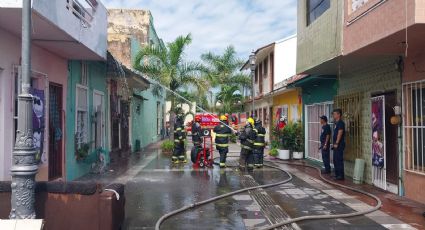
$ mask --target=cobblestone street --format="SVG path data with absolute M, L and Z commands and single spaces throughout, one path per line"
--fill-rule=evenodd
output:
M 116 168 L 101 176 L 91 175 L 78 179 L 100 181 L 105 184 L 114 182 L 125 183 L 126 211 L 125 229 L 153 229 L 157 220 L 166 213 L 190 204 L 242 188 L 284 180 L 288 177 L 281 172 L 274 169 L 267 168 L 256 170 L 251 173 L 244 173 L 238 170 L 235 157 L 229 157 L 229 167 L 225 169 L 193 169 L 191 164 L 173 166 L 168 155 L 161 153 L 157 145 L 153 145 L 142 152 L 143 157 L 132 156 L 129 161 L 113 164 L 111 168 Z M 274 188 L 255 190 L 215 202 L 178 215 L 167 220 L 162 224 L 162 229 L 247 229 L 277 223 L 288 218 L 306 215 L 319 215 L 341 213 L 347 213 L 369 207 L 353 195 L 349 195 L 323 182 L 296 168 L 284 166 L 294 177 L 291 182 Z M 312 221 L 301 222 L 290 226 L 291 229 L 340 229 L 344 228 L 355 229 L 413 229 L 418 226 L 411 226 L 381 211 L 366 216 L 344 219 Z M 230 149 L 230 156 L 238 156 L 239 145 L 232 145 Z

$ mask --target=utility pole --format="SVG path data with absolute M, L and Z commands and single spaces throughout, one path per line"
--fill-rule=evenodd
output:
M 30 87 L 31 67 L 31 0 L 23 0 L 22 13 L 22 65 L 22 81 L 21 90 L 18 97 L 18 124 L 15 143 L 13 150 L 12 166 L 10 170 L 12 177 L 11 187 L 12 191 L 10 219 L 33 219 L 36 217 L 35 212 L 35 178 L 38 168 L 36 161 L 36 153 L 33 139 L 32 112 L 33 98 L 29 91 Z

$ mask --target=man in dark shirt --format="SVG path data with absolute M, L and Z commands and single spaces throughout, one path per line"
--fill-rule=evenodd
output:
M 345 123 L 341 120 L 342 114 L 342 110 L 340 109 L 335 109 L 333 112 L 333 116 L 335 124 L 335 126 L 333 136 L 333 159 L 335 171 L 335 174 L 336 180 L 344 180 L 344 163 L 343 154 L 345 147 Z
M 321 145 L 320 147 L 322 155 L 322 158 L 325 169 L 323 171 L 322 169 L 322 174 L 329 174 L 331 173 L 330 160 L 330 143 L 331 129 L 329 123 L 328 125 L 328 120 L 327 116 L 321 116 L 320 119 L 320 123 L 322 127 L 320 138 Z

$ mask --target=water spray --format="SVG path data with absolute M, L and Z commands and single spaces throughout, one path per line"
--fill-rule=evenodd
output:
M 192 103 L 192 101 L 191 101 L 174 91 L 160 83 L 152 79 L 146 78 L 151 84 L 155 84 L 159 86 L 169 92 L 183 100 L 189 103 Z M 194 106 L 206 114 L 211 116 L 214 117 L 214 114 L 208 111 L 197 105 Z M 227 124 L 219 120 L 219 122 L 229 128 L 234 132 L 239 132 Z M 141 75 L 142 75 L 139 71 L 138 73 Z

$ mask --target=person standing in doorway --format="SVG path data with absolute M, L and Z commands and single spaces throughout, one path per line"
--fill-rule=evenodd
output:
M 333 159 L 335 171 L 335 176 L 336 180 L 344 180 L 344 163 L 343 154 L 345 147 L 345 123 L 341 120 L 342 114 L 342 110 L 340 109 L 335 109 L 333 112 L 333 116 L 335 124 L 335 126 L 333 136 Z
M 320 138 L 320 142 L 321 144 L 320 148 L 321 150 L 323 163 L 325 168 L 326 169 L 322 170 L 322 174 L 329 174 L 331 173 L 330 160 L 330 144 L 331 128 L 329 124 L 328 125 L 328 120 L 327 116 L 321 116 L 320 119 L 320 123 L 322 127 Z

